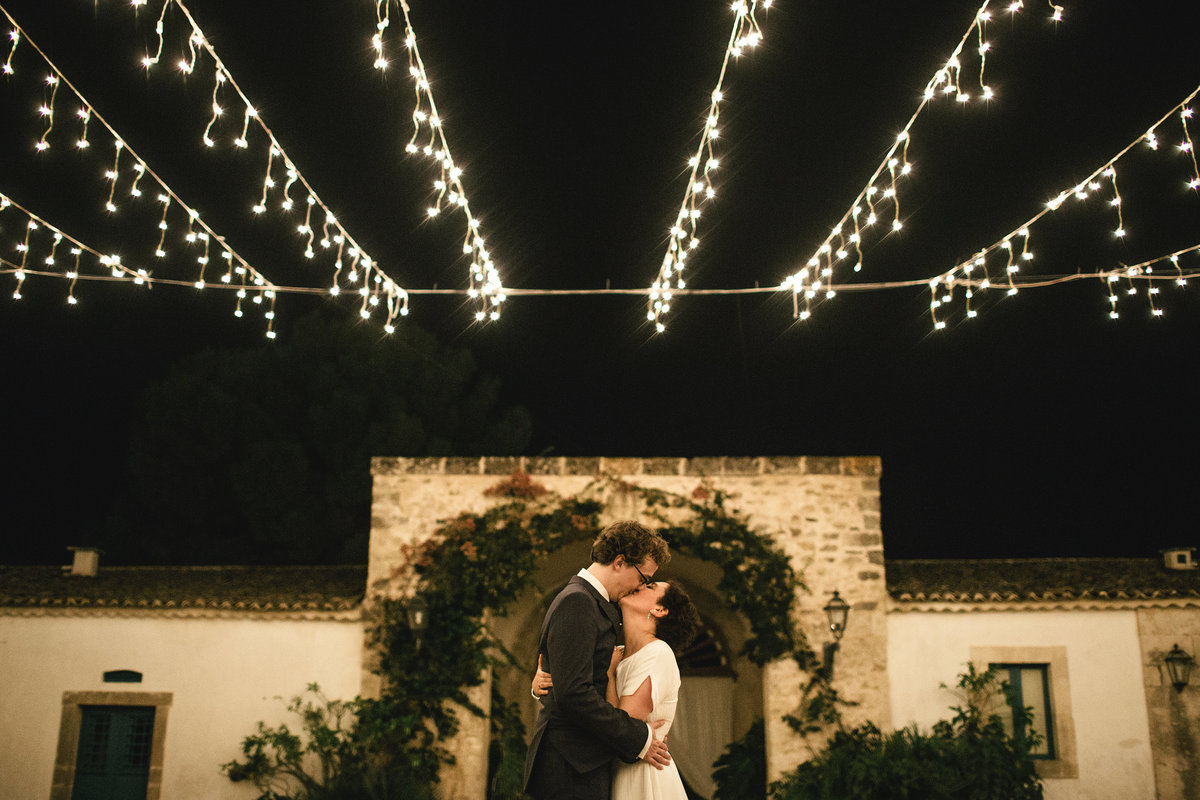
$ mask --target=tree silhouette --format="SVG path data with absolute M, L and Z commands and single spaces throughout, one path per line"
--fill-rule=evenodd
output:
M 206 350 L 177 364 L 165 379 L 147 390 L 129 447 L 130 481 L 106 527 L 104 547 L 111 557 L 127 563 L 341 563 L 366 561 L 371 496 L 370 459 L 374 455 L 427 456 L 518 454 L 530 440 L 531 423 L 522 407 L 500 407 L 499 381 L 480 374 L 470 352 L 439 344 L 431 335 L 409 324 L 383 340 L 372 327 L 356 324 L 335 311 L 319 310 L 298 321 L 287 339 L 246 349 Z

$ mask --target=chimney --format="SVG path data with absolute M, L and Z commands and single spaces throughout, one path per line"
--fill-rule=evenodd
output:
M 95 547 L 77 547 L 73 546 L 68 548 L 73 554 L 73 564 L 68 568 L 64 568 L 70 575 L 75 576 L 95 577 L 98 573 L 100 556 L 103 551 Z
M 1173 571 L 1179 571 L 1196 570 L 1199 566 L 1194 557 L 1195 547 L 1172 547 L 1160 551 L 1163 556 L 1165 569 Z

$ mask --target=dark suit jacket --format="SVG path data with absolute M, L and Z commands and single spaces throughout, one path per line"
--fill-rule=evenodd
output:
M 585 580 L 575 575 L 553 601 L 543 622 L 538 646 L 543 668 L 552 674 L 553 686 L 548 695 L 543 697 L 525 767 L 525 783 L 527 787 L 540 748 L 552 747 L 579 772 L 587 772 L 617 758 L 630 763 L 635 761 L 648 740 L 647 724 L 633 718 L 606 702 L 607 675 L 620 622 L 619 611 Z

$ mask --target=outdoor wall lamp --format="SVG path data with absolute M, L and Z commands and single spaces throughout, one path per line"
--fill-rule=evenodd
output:
M 428 625 L 428 602 L 420 595 L 416 595 L 406 604 L 405 609 L 408 625 L 415 632 L 416 648 L 420 647 L 421 636 Z
M 1174 644 L 1173 648 L 1163 659 L 1170 680 L 1176 691 L 1181 693 L 1184 688 L 1188 685 L 1190 674 L 1195 662 L 1192 656 L 1180 648 L 1178 644 Z
M 823 643 L 823 665 L 822 669 L 827 679 L 832 681 L 835 654 L 839 647 L 839 642 L 843 635 L 847 623 L 850 606 L 844 599 L 840 598 L 838 590 L 834 590 L 832 597 L 823 610 L 826 614 L 830 631 L 835 641 Z

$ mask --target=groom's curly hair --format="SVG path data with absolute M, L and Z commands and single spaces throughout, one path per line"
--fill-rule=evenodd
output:
M 664 616 L 658 619 L 655 634 L 657 638 L 667 643 L 677 654 L 684 650 L 694 639 L 701 624 L 699 614 L 694 604 L 679 584 L 673 581 L 667 581 L 667 589 L 658 603 L 669 612 Z
M 667 543 L 657 532 L 634 520 L 625 520 L 613 523 L 602 530 L 593 543 L 591 556 L 593 562 L 605 565 L 612 564 L 617 556 L 622 555 L 629 563 L 641 566 L 647 557 L 652 558 L 659 569 L 664 566 L 671 560 Z

